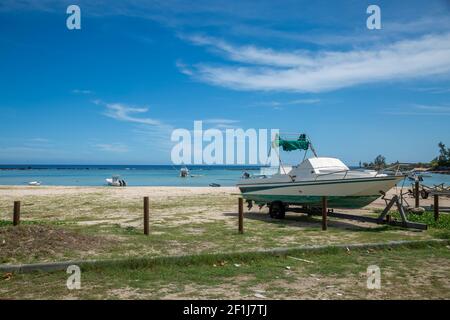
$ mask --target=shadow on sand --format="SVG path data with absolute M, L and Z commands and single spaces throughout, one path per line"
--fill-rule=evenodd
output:
M 306 214 L 291 212 L 287 212 L 284 219 L 272 219 L 267 212 L 246 211 L 244 214 L 244 227 L 245 225 L 245 219 L 256 220 L 274 224 L 280 227 L 288 226 L 293 227 L 304 228 L 304 231 L 317 231 L 321 230 L 321 216 L 315 215 L 309 216 Z M 328 218 L 328 228 L 335 228 L 343 230 L 348 230 L 364 232 L 378 232 L 393 228 L 385 225 L 379 225 L 348 220 L 346 221 L 338 220 L 335 218 Z M 235 217 L 238 221 L 238 212 L 227 212 L 222 215 Z

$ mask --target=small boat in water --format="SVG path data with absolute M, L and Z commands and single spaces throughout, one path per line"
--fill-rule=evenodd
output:
M 413 171 L 408 174 L 408 179 L 412 181 L 418 181 L 422 182 L 423 180 L 423 175 Z
M 40 186 L 41 184 L 41 182 L 39 181 L 32 181 L 28 183 L 28 185 L 33 186 Z
M 106 183 L 110 186 L 123 187 L 127 185 L 125 181 L 126 180 L 120 179 L 120 176 L 112 176 L 112 178 L 109 178 L 105 179 Z
M 424 177 L 428 177 L 427 178 L 431 177 L 431 173 L 427 170 L 429 169 L 421 168 L 415 168 L 408 173 L 408 179 L 412 181 L 416 181 L 417 180 L 421 182 L 422 182 Z
M 212 187 L 219 187 L 222 185 L 215 183 L 210 183 L 209 186 Z
M 405 177 L 402 173 L 390 175 L 372 170 L 350 170 L 340 159 L 328 157 L 318 157 L 306 136 L 302 134 L 295 140 L 286 140 L 276 137 L 276 146 L 281 146 L 284 151 L 305 150 L 311 149 L 315 157 L 308 158 L 296 166 L 288 167 L 281 165 L 278 173 L 268 176 L 242 177 L 237 185 L 244 199 L 260 205 L 267 205 L 271 207 L 276 206 L 279 212 L 284 212 L 284 208 L 290 204 L 314 207 L 320 207 L 322 198 L 326 196 L 330 208 L 358 208 L 368 205 L 390 189 Z
M 180 169 L 180 173 L 179 176 L 183 178 L 188 177 L 189 175 L 189 171 L 187 167 L 184 167 Z

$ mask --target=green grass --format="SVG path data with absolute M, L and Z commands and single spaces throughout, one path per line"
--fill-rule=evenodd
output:
M 182 196 L 171 196 L 151 201 L 150 236 L 142 235 L 142 199 L 114 197 L 106 190 L 97 191 L 85 194 L 28 196 L 22 202 L 21 224 L 25 226 L 43 225 L 51 229 L 63 229 L 90 239 L 102 238 L 105 245 L 96 247 L 95 241 L 81 250 L 57 249 L 45 251 L 45 257 L 25 246 L 13 255 L 6 255 L 2 263 L 29 263 L 67 259 L 121 259 L 121 262 L 108 262 L 95 266 L 83 267 L 82 291 L 70 291 L 64 286 L 68 275 L 64 272 L 23 274 L 14 274 L 11 280 L 0 280 L 0 298 L 181 298 L 254 298 L 255 290 L 262 289 L 268 298 L 441 298 L 449 298 L 450 250 L 446 247 L 423 244 L 388 250 L 365 250 L 349 251 L 335 249 L 307 252 L 292 249 L 288 253 L 276 255 L 260 253 L 249 254 L 244 252 L 275 248 L 297 248 L 301 246 L 383 242 L 398 240 L 424 240 L 434 238 L 450 239 L 449 215 L 441 215 L 439 223 L 434 222 L 432 213 L 408 216 L 410 220 L 429 224 L 429 230 L 424 232 L 383 225 L 360 226 L 348 221 L 330 218 L 327 232 L 321 231 L 320 218 L 290 213 L 285 220 L 271 220 L 265 212 L 258 213 L 257 209 L 245 214 L 243 235 L 237 233 L 236 198 L 228 194 L 202 195 L 194 197 Z M 380 265 L 383 273 L 383 290 L 375 292 L 365 289 L 365 270 L 369 264 Z M 0 230 L 11 228 L 11 198 L 4 196 L 0 200 Z M 289 255 L 315 262 L 307 263 L 293 259 Z M 0 231 L 0 251 L 3 239 Z M 23 238 L 22 243 L 26 244 L 30 239 Z M 186 257 L 173 257 L 179 255 L 190 255 Z M 15 244 L 14 239 L 5 239 Z
M 440 214 L 439 217 L 438 221 L 435 221 L 433 212 L 425 212 L 422 214 L 409 214 L 407 219 L 413 222 L 419 222 L 427 224 L 430 228 L 438 229 L 442 229 L 450 231 L 450 215 L 448 214 Z
M 142 199 L 137 199 L 113 196 L 106 191 L 95 189 L 92 193 L 64 195 L 35 195 L 27 197 L 22 201 L 22 224 L 43 224 L 67 229 L 89 236 L 111 239 L 111 245 L 100 248 L 91 247 L 89 252 L 77 251 L 64 251 L 64 256 L 73 259 L 102 259 L 128 257 L 147 257 L 171 255 L 213 253 L 256 250 L 278 247 L 293 247 L 326 244 L 382 242 L 398 240 L 414 240 L 429 239 L 434 237 L 447 238 L 444 228 L 437 232 L 433 227 L 431 231 L 419 232 L 386 226 L 361 227 L 350 222 L 337 219 L 330 219 L 328 231 L 322 232 L 320 225 L 320 218 L 297 214 L 289 213 L 285 220 L 273 220 L 264 212 L 259 213 L 256 208 L 250 213 L 245 213 L 244 223 L 245 235 L 239 235 L 237 231 L 236 198 L 228 194 L 199 195 L 195 197 L 181 196 L 171 196 L 151 202 L 150 227 L 150 236 L 144 236 L 142 228 Z M 11 198 L 0 198 L 0 227 L 11 227 L 10 217 L 5 214 L 11 207 Z M 24 263 L 41 262 L 40 258 L 28 252 L 16 256 L 21 259 L 7 260 L 3 263 Z M 61 257 L 59 253 L 46 257 L 46 261 Z
M 3 280 L 0 289 L 0 298 L 49 298 L 53 299 L 68 298 L 91 298 L 95 299 L 132 298 L 251 298 L 255 298 L 255 292 L 263 292 L 264 297 L 277 299 L 294 298 L 316 299 L 321 298 L 346 299 L 363 298 L 395 298 L 399 299 L 419 297 L 426 299 L 450 298 L 448 274 L 450 270 L 450 249 L 444 246 L 432 245 L 419 245 L 414 248 L 403 247 L 387 250 L 360 250 L 350 251 L 334 249 L 311 252 L 292 251 L 285 255 L 250 254 L 246 255 L 218 256 L 201 255 L 189 258 L 168 260 L 160 259 L 153 263 L 142 264 L 128 263 L 123 264 L 112 263 L 99 266 L 82 268 L 82 290 L 68 290 L 65 286 L 67 276 L 66 272 L 15 274 L 9 281 Z M 382 277 L 382 289 L 374 291 L 366 288 L 366 278 L 365 273 L 368 266 L 373 264 L 380 266 Z M 296 260 L 291 257 L 306 259 L 312 263 Z

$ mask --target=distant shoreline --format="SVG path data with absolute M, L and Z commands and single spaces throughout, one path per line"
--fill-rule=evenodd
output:
M 186 166 L 184 165 L 0 165 L 0 171 L 7 171 L 18 170 L 22 171 L 31 170 L 112 170 L 110 169 L 119 170 L 144 170 L 167 169 L 180 169 Z M 187 165 L 188 168 L 196 169 L 213 170 L 221 169 L 232 170 L 259 170 L 260 168 L 266 166 L 258 165 Z
M 450 174 L 450 170 L 438 170 L 434 171 L 433 170 L 429 171 L 426 171 L 430 173 L 443 174 Z

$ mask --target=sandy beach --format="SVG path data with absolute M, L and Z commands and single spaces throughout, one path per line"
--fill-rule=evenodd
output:
M 131 200 L 141 199 L 142 197 L 147 196 L 152 200 L 157 201 L 163 201 L 171 197 L 192 197 L 213 195 L 221 195 L 234 196 L 238 197 L 239 189 L 235 187 L 188 187 L 166 186 L 157 187 L 153 186 L 117 188 L 113 187 L 83 187 L 61 186 L 0 186 L 0 200 L 12 199 L 19 200 L 37 196 L 84 196 L 101 193 L 113 198 L 117 198 Z M 387 199 L 395 194 L 400 196 L 402 189 L 406 200 L 410 205 L 414 205 L 414 197 L 405 194 L 412 187 L 395 187 L 387 192 Z M 385 206 L 385 202 L 381 197 L 362 210 L 369 210 L 373 208 L 381 208 Z M 420 199 L 420 206 L 431 206 L 433 202 L 432 196 L 427 199 Z M 440 204 L 443 206 L 450 206 L 450 198 L 441 197 Z
M 237 206 L 238 190 L 234 187 L 128 187 L 124 188 L 100 187 L 1 186 L 0 191 L 0 239 L 0 264 L 40 263 L 58 261 L 151 258 L 192 255 L 201 258 L 205 254 L 236 254 L 276 248 L 296 248 L 306 246 L 348 244 L 387 243 L 391 241 L 430 240 L 445 236 L 444 230 L 434 228 L 422 231 L 330 218 L 328 231 L 322 231 L 319 217 L 289 212 L 284 220 L 270 219 L 267 207 L 260 210 L 257 206 L 249 210 L 245 207 L 244 224 L 244 235 L 237 232 Z M 316 269 L 305 271 L 303 262 L 286 258 L 279 267 L 265 271 L 268 278 L 254 280 L 262 266 L 256 263 L 246 276 L 238 272 L 243 262 L 238 261 L 234 264 L 221 261 L 206 263 L 206 268 L 234 268 L 237 274 L 225 283 L 219 279 L 213 287 L 199 285 L 194 278 L 193 286 L 183 284 L 179 278 L 184 269 L 169 268 L 173 274 L 168 282 L 161 282 L 155 272 L 139 271 L 140 276 L 155 275 L 155 280 L 142 280 L 150 285 L 151 289 L 131 290 L 129 282 L 134 276 L 120 276 L 121 282 L 113 289 L 105 289 L 98 278 L 106 277 L 105 282 L 118 277 L 108 271 L 88 272 L 86 281 L 92 284 L 89 289 L 68 295 L 61 285 L 65 273 L 54 273 L 55 280 L 40 278 L 47 297 L 61 297 L 78 298 L 92 295 L 96 298 L 113 297 L 119 298 L 140 297 L 170 299 L 181 299 L 190 297 L 217 298 L 254 298 L 253 290 L 264 291 L 266 297 L 277 297 L 276 290 L 288 290 L 293 298 L 333 298 L 337 292 L 322 287 L 332 284 L 347 296 L 355 298 L 405 297 L 405 287 L 391 287 L 386 291 L 374 294 L 367 292 L 358 274 L 365 270 L 355 270 L 342 276 L 340 281 L 336 282 L 334 277 L 323 274 L 320 281 L 316 281 Z M 33 275 L 15 276 L 16 280 L 0 291 L 0 298 L 14 296 L 13 290 L 20 290 L 19 296 L 32 298 L 41 296 L 43 289 L 27 292 L 19 288 L 28 288 L 29 281 L 37 281 Z M 427 270 L 432 266 L 443 280 L 448 271 L 446 260 L 429 257 L 417 266 L 417 270 Z M 150 234 L 146 237 L 143 233 L 143 196 L 150 197 Z M 368 207 L 356 210 L 338 210 L 355 214 L 373 214 L 384 206 L 384 200 L 378 199 Z M 21 200 L 21 226 L 12 227 L 13 201 Z M 315 260 L 322 260 L 323 265 L 350 258 L 345 252 L 343 256 L 326 256 L 305 258 Z M 299 274 L 293 287 L 291 279 L 276 279 L 280 267 L 290 275 Z M 418 264 L 413 253 L 402 253 L 404 266 L 409 269 L 412 263 Z M 364 263 L 372 263 L 372 256 L 365 256 L 364 250 L 361 257 L 347 264 L 356 268 L 364 258 Z M 421 292 L 421 288 L 408 283 L 409 296 L 416 296 Z M 432 290 L 435 297 L 446 293 L 446 288 L 436 287 Z M 397 261 L 390 270 L 392 277 L 397 277 L 395 271 L 398 267 Z M 429 274 L 421 271 L 420 276 L 423 281 L 428 281 Z M 388 195 L 399 193 L 400 189 L 393 188 Z M 192 266 L 190 270 L 196 275 L 199 267 Z M 285 270 L 286 266 L 295 266 L 296 271 Z M 442 205 L 449 205 L 448 199 L 442 199 Z M 428 198 L 422 205 L 432 204 Z M 246 289 L 243 294 L 239 289 L 240 285 Z M 430 255 L 425 249 L 420 255 Z M 182 277 L 191 277 L 189 272 Z M 278 288 L 271 294 L 271 288 Z M 300 290 L 306 287 L 312 290 Z M 259 283 L 255 288 L 254 281 Z

